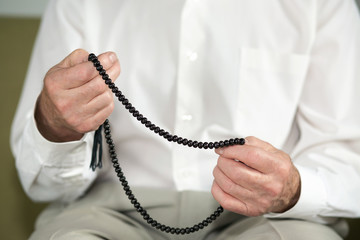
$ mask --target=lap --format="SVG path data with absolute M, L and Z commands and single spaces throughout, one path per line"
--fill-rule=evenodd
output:
M 271 220 L 261 217 L 249 218 L 225 211 L 219 218 L 207 227 L 189 236 L 179 236 L 163 233 L 149 226 L 133 208 L 118 183 L 103 183 L 95 185 L 86 196 L 73 203 L 66 205 L 58 203 L 50 206 L 42 213 L 38 219 L 35 230 L 30 239 L 40 240 L 45 239 L 61 240 L 104 239 L 118 240 L 123 239 L 161 240 L 174 239 L 203 239 L 209 240 L 274 239 L 321 239 L 334 240 L 341 239 L 331 228 L 323 225 L 296 220 Z M 217 208 L 218 204 L 212 197 L 210 193 L 193 192 L 189 191 L 181 192 L 151 189 L 144 189 L 137 188 L 133 190 L 137 198 L 152 217 L 164 224 L 179 227 L 191 226 L 201 221 Z

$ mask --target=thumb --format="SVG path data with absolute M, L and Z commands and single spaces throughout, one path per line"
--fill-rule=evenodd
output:
M 88 57 L 89 53 L 86 50 L 82 49 L 76 49 L 66 57 L 60 62 L 59 66 L 63 68 L 68 68 L 79 64 L 88 61 Z

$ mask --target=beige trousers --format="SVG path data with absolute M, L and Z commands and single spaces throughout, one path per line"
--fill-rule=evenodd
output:
M 120 240 L 151 240 L 184 239 L 231 240 L 249 239 L 254 240 L 276 240 L 281 239 L 298 240 L 302 239 L 311 240 L 337 240 L 342 239 L 331 227 L 299 220 L 284 219 L 280 220 L 272 220 L 261 217 L 249 218 L 226 211 L 215 221 L 207 227 L 195 233 L 176 236 L 168 233 L 164 233 L 149 226 L 135 210 L 125 195 L 119 183 L 97 183 L 84 197 L 73 203 L 69 204 L 55 203 L 45 209 L 36 222 L 36 229 L 29 239 L 34 240 L 73 240 L 97 240 L 101 239 Z M 194 192 L 190 191 L 180 192 L 137 188 L 132 191 L 142 205 L 154 219 L 163 224 L 178 227 L 190 227 L 206 218 L 218 207 L 218 203 L 213 199 L 210 193 Z

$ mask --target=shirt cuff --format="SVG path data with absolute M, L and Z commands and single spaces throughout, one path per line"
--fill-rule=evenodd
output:
M 39 159 L 41 165 L 46 166 L 65 168 L 82 165 L 87 163 L 89 167 L 91 158 L 88 153 L 91 153 L 90 149 L 92 148 L 94 132 L 85 133 L 83 137 L 79 140 L 75 141 L 63 142 L 60 143 L 56 142 L 52 142 L 43 137 L 39 131 L 33 113 L 29 124 L 27 129 L 29 134 L 28 138 L 32 140 L 34 145 L 35 153 L 40 154 Z
M 283 213 L 271 213 L 263 215 L 268 218 L 291 218 L 302 219 L 322 223 L 328 223 L 333 221 L 334 219 L 325 218 L 320 216 L 319 215 L 322 210 L 327 209 L 326 204 L 326 190 L 321 178 L 318 173 L 316 169 L 311 169 L 300 166 L 297 166 L 301 179 L 301 192 L 300 197 L 296 205 L 287 211 Z

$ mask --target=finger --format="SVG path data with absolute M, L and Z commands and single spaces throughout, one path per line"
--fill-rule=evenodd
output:
M 81 114 L 77 114 L 82 116 L 83 117 L 80 119 L 73 120 L 73 122 L 77 123 L 72 126 L 77 132 L 84 133 L 92 131 L 97 129 L 106 119 L 112 112 L 114 108 L 114 106 L 113 102 L 111 102 L 107 104 L 102 105 L 98 105 L 98 104 L 99 102 L 102 103 L 107 102 L 106 100 L 98 99 L 100 101 L 96 101 L 92 102 L 97 105 L 90 105 L 85 107 Z M 106 93 L 105 93 L 97 98 L 103 98 L 103 97 L 107 98 Z
M 237 199 L 223 191 L 215 181 L 214 180 L 212 187 L 211 192 L 214 198 L 223 208 L 232 212 L 233 212 L 244 215 L 248 215 L 248 209 L 245 203 L 238 199 Z
M 247 166 L 256 170 L 260 172 L 265 173 L 272 169 L 274 162 L 273 158 L 272 153 L 266 151 L 261 148 L 253 146 L 247 144 L 242 146 L 236 145 L 216 150 L 216 153 L 225 158 L 237 160 L 241 162 Z
M 242 182 L 238 183 L 236 183 L 231 179 L 217 166 L 216 166 L 213 171 L 214 180 L 222 190 L 230 195 L 234 196 L 236 198 L 240 199 L 247 198 L 252 195 L 251 190 L 247 188 L 247 184 L 242 185 Z
M 99 126 L 103 124 L 105 120 L 109 117 L 113 110 L 113 105 L 107 105 L 107 106 L 103 108 L 89 119 L 90 120 L 86 120 L 90 123 L 87 125 L 91 127 L 85 131 L 83 132 L 88 132 L 96 130 Z
M 110 89 L 109 89 L 108 85 L 106 85 L 104 81 L 100 75 L 98 75 L 95 77 L 90 81 L 79 87 L 70 90 L 73 90 L 78 91 L 78 94 L 83 101 L 81 102 L 88 103 L 98 96 L 104 93 L 104 92 L 108 92 L 112 94 Z M 115 64 L 111 66 L 111 68 L 106 72 L 114 79 L 116 79 L 120 74 L 120 68 L 119 64 Z
M 245 138 L 245 144 L 251 146 L 258 147 L 266 151 L 273 152 L 277 152 L 278 150 L 273 146 L 269 143 L 265 141 L 259 139 L 253 136 L 249 136 Z
M 217 166 L 228 178 L 236 184 L 237 184 L 247 189 L 255 189 L 255 190 L 267 179 L 264 175 L 264 174 L 260 172 L 241 163 L 234 161 L 234 160 L 222 157 L 219 157 L 218 161 Z
M 86 61 L 70 67 L 66 69 L 63 75 L 59 76 L 64 83 L 66 89 L 70 89 L 79 87 L 85 84 L 93 79 L 97 77 L 102 78 L 99 75 L 99 73 L 93 65 L 93 63 Z M 109 74 L 110 78 L 114 77 L 114 79 L 117 78 L 120 72 L 120 65 L 115 53 L 111 52 L 102 53 L 98 58 L 102 65 L 105 70 L 114 69 L 110 71 L 112 71 L 116 74 L 113 76 Z M 116 71 L 113 70 L 116 69 Z
M 99 95 L 90 101 L 86 106 L 86 108 L 90 109 L 92 111 L 88 114 L 90 115 L 94 115 L 98 112 L 99 112 L 103 109 L 105 109 L 109 107 L 112 109 L 114 108 L 114 100 L 113 96 L 110 91 L 107 91 L 100 95 Z M 110 115 L 110 114 L 112 111 L 108 114 Z M 106 118 L 108 116 L 107 114 Z

